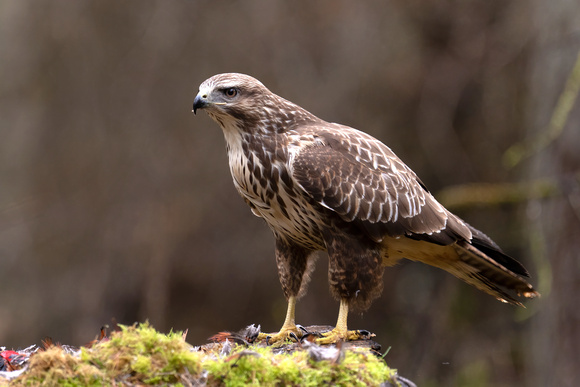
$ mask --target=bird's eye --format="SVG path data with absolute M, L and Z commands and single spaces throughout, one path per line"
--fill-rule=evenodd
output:
M 236 96 L 238 92 L 236 88 L 229 88 L 224 90 L 224 94 L 228 97 L 232 98 Z

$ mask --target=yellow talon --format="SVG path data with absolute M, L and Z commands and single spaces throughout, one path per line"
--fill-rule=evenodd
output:
M 366 331 L 352 330 L 343 330 L 335 328 L 333 330 L 323 333 L 321 337 L 315 340 L 316 344 L 322 345 L 333 344 L 342 341 L 348 341 L 361 340 L 368 339 L 375 336 L 375 334 Z
M 336 327 L 331 331 L 323 333 L 321 338 L 316 339 L 316 344 L 333 344 L 342 341 L 348 341 L 368 339 L 376 335 L 366 331 L 352 330 L 350 332 L 347 328 L 348 306 L 348 300 L 342 299 L 340 303 L 339 313 Z
M 342 341 L 351 341 L 368 339 L 376 335 L 363 330 L 352 330 L 350 332 L 347 328 L 348 304 L 348 300 L 341 299 L 339 313 L 337 323 L 335 328 L 328 332 L 322 333 L 321 337 L 318 338 L 314 341 L 318 344 L 333 344 Z M 270 334 L 266 333 L 260 333 L 256 340 L 259 341 L 265 341 L 268 345 L 279 346 L 283 345 L 286 341 L 300 341 L 304 334 L 302 330 L 295 325 L 295 312 L 296 298 L 292 295 L 288 300 L 288 307 L 285 321 L 279 332 Z
M 258 341 L 266 341 L 267 345 L 279 346 L 283 344 L 288 341 L 299 341 L 300 337 L 302 336 L 302 332 L 295 326 L 293 327 L 289 327 L 283 328 L 277 333 L 267 334 L 269 333 L 260 333 L 257 338 Z
M 294 296 L 288 298 L 288 307 L 285 321 L 279 332 L 273 334 L 261 333 L 258 335 L 257 340 L 264 341 L 269 345 L 279 346 L 288 340 L 297 341 L 302 337 L 303 333 L 295 324 L 295 310 L 296 300 Z

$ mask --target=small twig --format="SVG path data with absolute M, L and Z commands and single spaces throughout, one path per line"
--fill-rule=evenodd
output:
M 386 356 L 390 351 L 392 347 L 390 345 L 385 352 L 385 353 L 380 357 L 384 359 Z

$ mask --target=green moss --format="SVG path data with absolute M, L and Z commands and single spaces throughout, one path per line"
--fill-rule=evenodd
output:
M 97 344 L 92 348 L 82 348 L 80 357 L 71 356 L 56 346 L 31 357 L 29 371 L 15 381 L 15 384 L 24 384 L 34 386 L 56 386 L 114 385 L 117 380 L 129 384 L 178 384 L 185 378 L 190 379 L 201 372 L 201 354 L 191 351 L 191 347 L 184 341 L 181 333 L 161 334 L 155 330 L 147 323 L 136 326 L 121 326 L 121 331 L 112 333 L 110 339 Z
M 138 326 L 121 326 L 121 331 L 112 334 L 110 340 L 97 344 L 92 349 L 82 349 L 81 359 L 90 364 L 98 365 L 106 370 L 107 375 L 114 380 L 123 379 L 130 383 L 163 384 L 180 382 L 182 375 L 198 375 L 201 371 L 201 354 L 190 351 L 191 347 L 183 340 L 182 332 L 173 332 L 166 335 L 156 331 L 147 323 Z
M 185 342 L 181 332 L 163 334 L 154 330 L 149 323 L 132 326 L 122 326 L 121 331 L 112 333 L 110 338 L 90 348 L 82 348 L 80 356 L 70 355 L 57 346 L 32 356 L 28 370 L 19 378 L 11 382 L 11 385 L 46 386 L 180 385 L 237 386 L 280 385 L 287 386 L 317 386 L 323 384 L 357 386 L 377 385 L 388 380 L 395 386 L 395 371 L 388 368 L 384 362 L 366 350 L 347 350 L 340 361 L 313 360 L 306 349 L 297 348 L 289 353 L 267 347 L 252 346 L 248 347 L 236 346 L 226 355 L 221 354 L 222 346 L 218 344 L 197 351 Z
M 236 347 L 228 358 L 204 364 L 209 373 L 207 384 L 211 386 L 218 385 L 235 386 L 255 385 L 316 386 L 325 384 L 351 386 L 362 386 L 377 385 L 388 380 L 394 381 L 396 371 L 389 369 L 382 360 L 373 355 L 352 350 L 346 351 L 344 359 L 338 363 L 326 360 L 318 361 L 311 360 L 306 350 L 298 350 L 291 354 L 275 354 L 271 348 L 254 348 L 250 351 L 241 347 Z

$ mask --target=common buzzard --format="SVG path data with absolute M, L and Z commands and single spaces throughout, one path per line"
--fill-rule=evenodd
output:
M 504 302 L 522 306 L 515 296 L 534 297 L 540 294 L 527 282 L 528 272 L 520 263 L 508 256 L 487 236 L 444 208 L 430 193 L 415 173 L 384 144 L 366 133 L 340 124 L 326 122 L 297 105 L 273 93 L 257 80 L 247 75 L 227 73 L 213 76 L 202 83 L 193 104 L 193 113 L 202 108 L 222 128 L 226 141 L 229 164 L 235 187 L 256 215 L 263 218 L 272 230 L 276 241 L 275 255 L 281 284 L 288 303 L 286 319 L 280 331 L 269 338 L 270 343 L 301 335 L 295 324 L 295 301 L 305 293 L 312 267 L 312 253 L 321 250 L 329 255 L 329 280 L 331 292 L 340 302 L 338 320 L 335 328 L 319 339 L 319 344 L 360 338 L 360 331 L 347 331 L 347 317 L 349 309 L 366 310 L 382 290 L 383 267 L 393 265 L 404 258 L 440 268 Z

